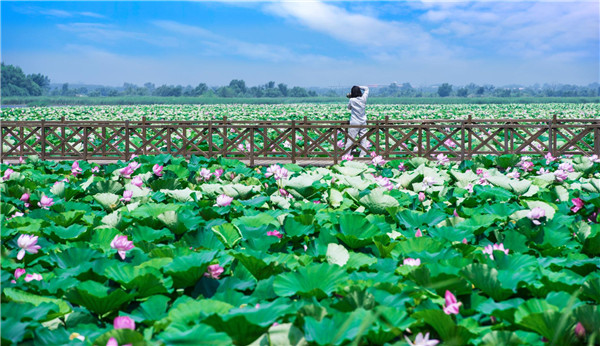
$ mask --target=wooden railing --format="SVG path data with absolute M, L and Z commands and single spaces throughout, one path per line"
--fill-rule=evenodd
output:
M 497 155 L 510 154 L 543 155 L 549 152 L 556 156 L 564 154 L 600 155 L 600 119 L 483 119 L 441 120 L 390 120 L 387 116 L 384 120 L 375 120 L 361 126 L 349 125 L 347 121 L 315 121 L 306 119 L 285 121 L 232 121 L 227 119 L 202 121 L 148 121 L 145 117 L 138 121 L 44 121 L 2 121 L 1 126 L 1 161 L 37 154 L 42 160 L 128 160 L 133 155 L 152 155 L 168 153 L 188 157 L 195 155 L 210 157 L 221 156 L 248 160 L 252 166 L 257 159 L 268 159 L 295 162 L 299 160 L 322 160 L 337 163 L 345 153 L 337 142 L 351 141 L 354 147 L 379 154 L 386 159 L 417 156 L 431 158 L 444 153 L 451 159 L 462 160 L 477 155 L 488 154 Z M 348 139 L 348 130 L 353 127 L 367 129 L 362 138 Z

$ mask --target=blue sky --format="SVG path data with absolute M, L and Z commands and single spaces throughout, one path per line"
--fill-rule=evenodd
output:
M 263 84 L 271 80 L 299 86 L 344 86 L 356 84 L 384 84 L 409 82 L 415 86 L 449 82 L 458 86 L 470 83 L 504 85 L 510 84 L 557 83 L 586 84 L 599 81 L 599 10 L 598 1 L 486 1 L 452 2 L 440 0 L 375 2 L 314 1 L 275 2 L 216 2 L 101 1 L 95 2 L 1 1 L 1 53 L 3 62 L 20 66 L 27 73 L 44 73 L 57 83 L 67 82 L 121 86 L 124 82 L 195 85 L 203 81 L 210 85 L 225 85 L 232 79 L 244 79 L 248 85 Z

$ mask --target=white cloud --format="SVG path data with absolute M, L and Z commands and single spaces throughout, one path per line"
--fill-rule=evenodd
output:
M 503 56 L 518 57 L 526 59 L 551 59 L 555 57 L 563 59 L 569 56 L 575 59 L 584 57 L 598 59 L 599 24 L 599 2 L 576 1 L 570 2 L 535 2 L 531 1 L 509 2 L 481 2 L 443 3 L 436 2 L 427 4 L 413 3 L 413 7 L 427 11 L 420 17 L 424 23 L 432 26 L 432 32 L 445 37 L 453 37 L 460 40 L 472 48 L 483 50 L 492 49 Z
M 69 18 L 81 16 L 85 17 L 89 17 L 101 19 L 106 18 L 106 17 L 100 14 L 94 12 L 86 11 L 80 12 L 74 11 L 70 11 L 55 9 L 49 9 L 43 8 L 36 6 L 16 6 L 17 5 L 13 6 L 13 10 L 19 13 L 31 15 L 42 15 L 51 17 L 62 18 Z
M 123 41 L 132 41 L 130 40 L 141 41 L 153 45 L 163 47 L 173 47 L 177 45 L 177 40 L 171 37 L 163 36 L 158 36 L 145 33 L 120 29 L 113 25 L 98 23 L 69 23 L 67 24 L 58 24 L 57 27 L 62 30 L 70 32 L 79 37 L 88 40 L 105 44 L 111 44 Z
M 438 41 L 418 25 L 395 21 L 388 21 L 382 20 L 372 15 L 373 12 L 365 11 L 371 15 L 350 12 L 343 8 L 327 3 L 316 1 L 314 2 L 283 2 L 266 4 L 264 8 L 266 12 L 280 16 L 301 24 L 315 31 L 320 32 L 351 45 L 373 57 L 386 57 L 390 58 L 424 56 L 430 56 L 434 54 L 439 57 L 447 57 L 451 54 L 449 50 L 442 42 Z
M 248 42 L 217 34 L 201 27 L 192 25 L 185 24 L 173 21 L 162 20 L 160 21 L 154 21 L 153 24 L 169 33 L 177 34 L 181 43 L 194 48 L 203 55 L 222 56 L 228 56 L 235 55 L 254 59 L 274 62 L 293 61 L 307 61 L 320 62 L 333 60 L 327 57 L 313 54 L 303 54 L 282 46 L 255 42 Z

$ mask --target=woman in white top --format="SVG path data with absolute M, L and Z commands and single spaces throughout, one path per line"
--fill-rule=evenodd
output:
M 366 116 L 365 111 L 367 98 L 369 93 L 369 88 L 366 86 L 352 86 L 351 93 L 346 96 L 350 98 L 348 108 L 351 112 L 350 125 L 366 125 Z M 349 128 L 348 133 L 349 137 L 353 140 L 346 141 L 344 153 L 346 154 L 358 136 L 359 137 L 363 135 L 367 132 L 367 128 Z M 366 148 L 368 144 L 366 137 L 361 140 L 360 145 L 364 148 Z M 365 150 L 361 148 L 360 157 L 366 156 Z

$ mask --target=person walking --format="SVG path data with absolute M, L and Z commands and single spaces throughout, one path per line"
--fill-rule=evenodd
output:
M 366 125 L 366 116 L 365 112 L 366 104 L 369 93 L 369 88 L 366 86 L 356 86 L 356 85 L 351 88 L 351 92 L 347 96 L 349 99 L 348 108 L 351 112 L 350 125 Z M 355 127 L 348 129 L 348 134 L 351 140 L 347 140 L 344 149 L 344 153 L 347 154 L 350 147 L 352 147 L 356 139 L 364 135 L 368 129 L 364 128 Z M 359 157 L 367 156 L 365 150 L 368 144 L 367 138 L 366 137 L 361 140 L 360 144 L 362 147 Z

